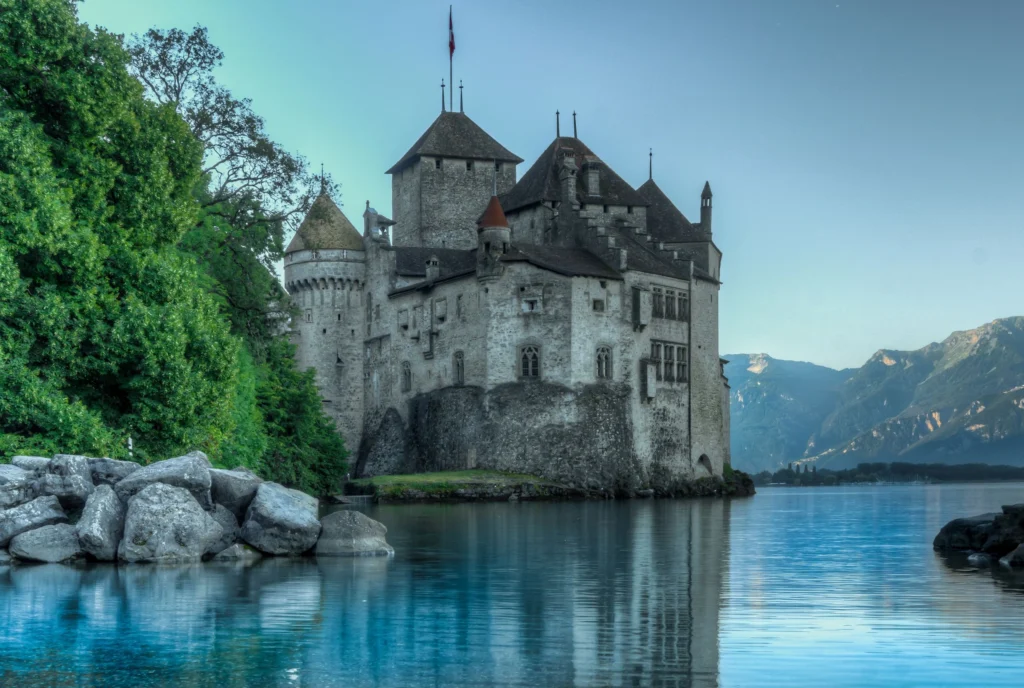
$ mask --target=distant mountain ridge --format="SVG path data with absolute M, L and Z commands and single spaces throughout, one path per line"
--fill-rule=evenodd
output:
M 733 466 L 748 471 L 774 470 L 790 462 L 812 463 L 821 468 L 846 468 L 863 461 L 894 461 L 960 463 L 985 462 L 1024 466 L 1024 316 L 997 320 L 974 329 L 954 333 L 944 340 L 913 351 L 880 350 L 861 367 L 839 371 L 814 364 L 775 359 L 763 354 L 726 355 L 730 394 Z

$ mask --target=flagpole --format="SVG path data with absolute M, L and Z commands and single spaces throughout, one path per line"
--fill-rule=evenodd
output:
M 454 51 L 450 48 L 450 73 L 449 84 L 453 84 L 453 55 Z M 452 7 L 450 4 L 449 30 L 450 40 L 453 33 L 452 14 Z M 452 87 L 449 94 L 450 98 L 449 107 L 449 111 L 453 111 L 453 94 L 454 90 Z

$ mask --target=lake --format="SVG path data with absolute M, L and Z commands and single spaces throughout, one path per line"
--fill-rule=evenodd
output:
M 1024 484 L 762 489 L 751 499 L 371 507 L 366 512 L 388 525 L 394 559 L 264 561 L 252 567 L 205 564 L 184 567 L 39 565 L 0 568 L 0 685 L 35 686 L 531 686 L 972 686 L 1019 683 L 1024 672 L 1024 580 L 946 562 L 931 550 L 931 539 L 948 520 L 1024 501 Z

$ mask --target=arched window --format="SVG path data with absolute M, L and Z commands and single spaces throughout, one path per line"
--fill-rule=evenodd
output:
M 403 362 L 401 372 L 401 392 L 407 392 L 411 391 L 412 379 L 411 366 L 409 362 Z
M 540 367 L 539 363 L 540 359 L 540 346 L 529 345 L 520 348 L 520 376 L 523 378 L 539 378 Z
M 456 351 L 453 356 L 453 381 L 455 385 L 464 385 L 464 353 L 461 351 Z
M 611 370 L 611 351 L 609 347 L 597 347 L 596 358 L 596 367 L 597 379 L 601 380 L 606 379 L 611 379 L 612 375 Z

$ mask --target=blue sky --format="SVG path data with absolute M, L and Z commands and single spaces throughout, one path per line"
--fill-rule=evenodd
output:
M 1024 314 L 1024 4 L 1014 0 L 689 0 L 616 2 L 601 0 L 499 0 L 455 3 L 455 79 L 465 82 L 465 112 L 525 161 L 522 174 L 554 137 L 554 111 L 579 112 L 579 136 L 624 178 L 638 186 L 647 176 L 647 148 L 654 147 L 654 178 L 689 218 L 699 216 L 699 192 L 708 178 L 715 193 L 715 241 L 724 253 L 721 322 L 721 352 L 758 352 L 837 367 L 861 365 L 878 348 L 916 348 L 999 317 Z M 416 0 L 366 2 L 235 0 L 85 0 L 79 7 L 82 20 L 121 33 L 203 24 L 227 55 L 217 77 L 238 96 L 250 97 L 273 138 L 334 174 L 349 217 L 358 216 L 367 198 L 383 213 L 390 209 L 390 178 L 384 174 L 435 118 L 440 106 L 440 80 L 447 77 L 447 2 Z

